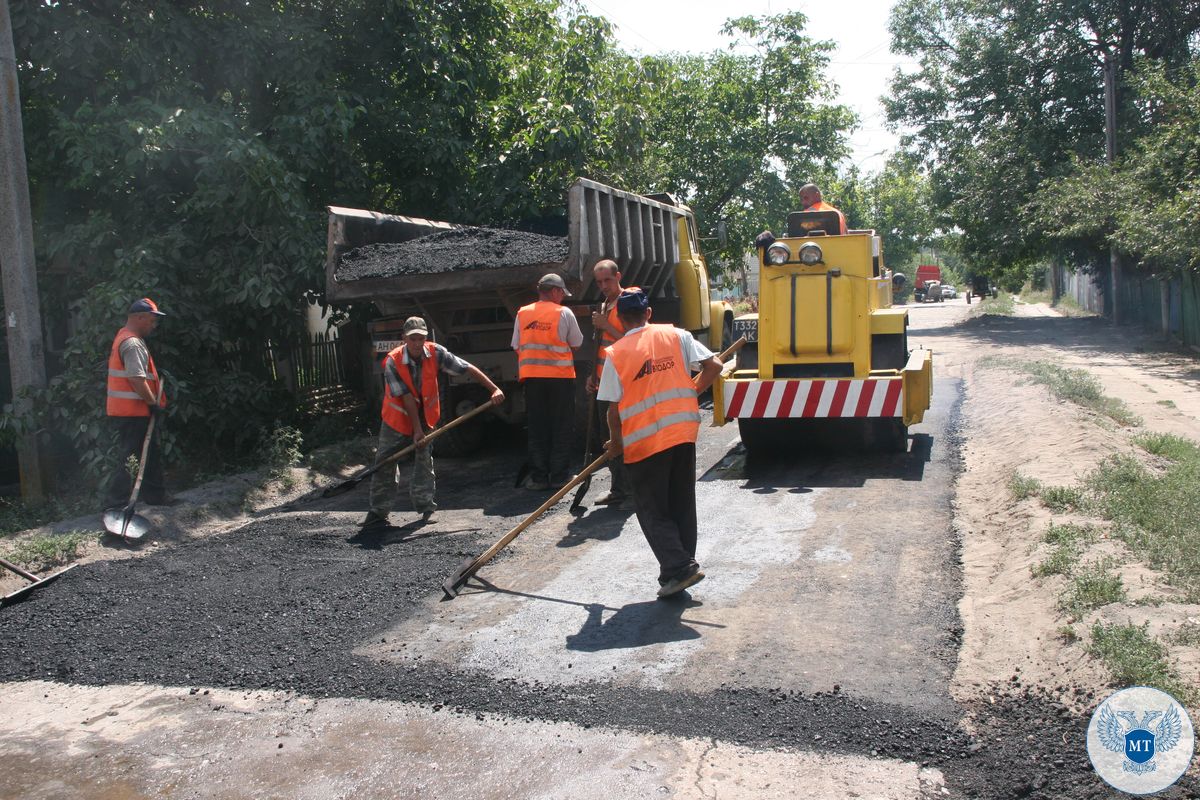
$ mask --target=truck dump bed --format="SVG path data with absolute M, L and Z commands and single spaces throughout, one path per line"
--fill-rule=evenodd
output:
M 564 238 L 487 228 L 332 206 L 329 210 L 326 274 L 328 299 L 337 302 L 372 301 L 391 314 L 392 301 L 417 305 L 451 298 L 458 307 L 501 304 L 511 309 L 530 298 L 538 278 L 550 271 L 561 273 L 574 293 L 571 303 L 595 303 L 599 297 L 592 284 L 592 267 L 603 258 L 613 258 L 620 266 L 625 284 L 642 286 L 657 297 L 673 297 L 673 268 L 679 259 L 678 222 L 685 212 L 669 204 L 579 178 L 568 192 L 568 236 Z

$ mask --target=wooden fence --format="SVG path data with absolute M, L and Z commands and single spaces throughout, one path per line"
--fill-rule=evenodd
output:
M 1167 279 L 1126 271 L 1122 276 L 1120 290 L 1121 304 L 1125 321 L 1158 331 L 1196 349 L 1200 349 L 1200 275 L 1186 270 L 1181 276 Z M 1110 316 L 1112 311 L 1109 288 L 1110 279 L 1107 264 L 1093 272 L 1086 272 L 1060 266 L 1055 266 L 1055 288 L 1063 295 L 1072 297 L 1080 306 L 1088 310 Z

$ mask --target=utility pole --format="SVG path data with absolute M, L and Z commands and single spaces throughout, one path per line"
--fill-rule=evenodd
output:
M 30 204 L 14 46 L 8 0 L 0 0 L 0 262 L 5 312 L 5 321 L 14 410 L 18 417 L 26 416 L 32 407 L 27 391 L 43 389 L 46 384 L 42 327 L 36 277 Z M 44 499 L 42 456 L 36 431 L 19 434 L 17 441 L 22 498 Z
M 1105 52 L 1104 70 L 1106 157 L 1109 166 L 1115 164 L 1117 153 L 1117 111 L 1116 82 L 1117 62 L 1116 55 Z M 1121 269 L 1121 258 L 1115 244 L 1110 244 L 1110 293 L 1112 305 L 1112 319 L 1114 326 L 1122 323 L 1121 303 L 1119 299 L 1122 274 Z

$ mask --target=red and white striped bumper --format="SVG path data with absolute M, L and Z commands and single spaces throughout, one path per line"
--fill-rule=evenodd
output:
M 893 378 L 804 380 L 725 380 L 722 390 L 725 420 L 740 418 L 870 418 L 899 417 L 903 415 L 903 380 L 898 376 Z

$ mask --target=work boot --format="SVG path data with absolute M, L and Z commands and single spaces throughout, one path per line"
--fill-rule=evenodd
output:
M 534 491 L 544 491 L 550 489 L 550 485 L 545 479 L 538 479 L 534 476 L 530 474 L 520 486 L 524 489 Z
M 665 583 L 661 585 L 657 593 L 657 598 L 666 598 L 677 594 L 694 585 L 704 579 L 705 575 L 697 567 L 692 571 L 688 572 L 680 576 L 670 579 Z
M 386 528 L 389 524 L 387 515 L 379 515 L 372 511 L 367 514 L 360 524 L 360 528 L 362 532 L 366 532 L 377 531 Z
M 436 507 L 424 509 L 420 513 L 422 522 L 428 522 L 436 511 Z

